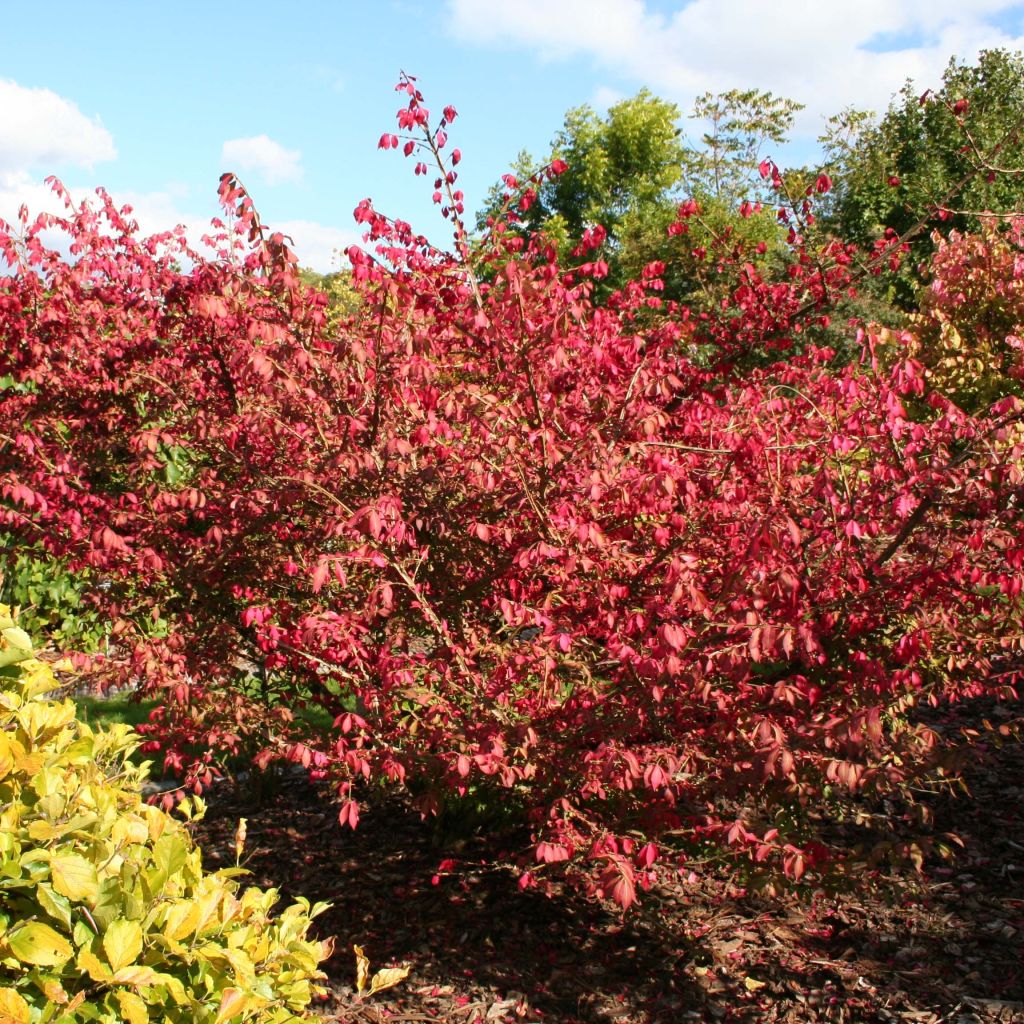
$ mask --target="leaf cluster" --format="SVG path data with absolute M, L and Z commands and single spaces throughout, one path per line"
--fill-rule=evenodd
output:
M 127 760 L 139 741 L 125 725 L 96 732 L 76 719 L 73 703 L 46 697 L 57 685 L 49 666 L 34 659 L 29 638 L 0 605 L 0 949 L 0 1017 L 11 1024 L 77 1024 L 81 1022 L 181 1022 L 283 1024 L 307 1020 L 306 1007 L 318 989 L 319 965 L 330 945 L 307 937 L 312 918 L 323 908 L 300 901 L 273 915 L 277 893 L 252 887 L 240 892 L 235 869 L 207 874 L 183 824 L 156 807 L 145 804 L 138 790 L 146 774 Z

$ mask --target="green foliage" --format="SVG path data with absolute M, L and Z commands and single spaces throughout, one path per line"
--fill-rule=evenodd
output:
M 57 685 L 48 667 L 33 658 L 29 638 L 0 605 L 0 951 L 0 1019 L 7 1024 L 77 1024 L 85 1021 L 182 1024 L 284 1024 L 308 1020 L 306 1006 L 317 991 L 318 963 L 329 953 L 329 945 L 306 937 L 312 918 L 324 908 L 300 901 L 272 917 L 277 892 L 250 888 L 240 894 L 233 869 L 207 874 L 183 824 L 142 801 L 138 789 L 146 774 L 127 760 L 138 743 L 126 724 L 97 732 L 76 718 L 74 704 L 45 698 Z
M 781 145 L 786 142 L 796 113 L 803 109 L 803 105 L 762 90 L 729 90 L 722 94 L 705 93 L 696 99 L 691 117 L 707 126 L 701 138 L 701 146 L 687 149 L 685 154 L 686 168 L 684 179 L 687 192 L 696 197 L 712 197 L 737 204 L 744 199 L 770 198 L 762 192 L 763 180 L 757 170 L 769 143 Z
M 783 236 L 771 212 L 740 215 L 740 203 L 767 198 L 757 166 L 769 143 L 783 144 L 800 105 L 756 89 L 699 96 L 690 117 L 705 125 L 699 141 L 691 145 L 680 128 L 680 108 L 642 89 L 636 96 L 611 106 L 603 119 L 589 105 L 569 110 L 545 163 L 561 159 L 569 168 L 557 177 L 536 181 L 536 198 L 526 211 L 511 206 L 523 233 L 542 231 L 559 246 L 563 259 L 587 229 L 599 224 L 608 232 L 608 240 L 600 255 L 610 266 L 605 292 L 639 277 L 645 265 L 659 260 L 671 267 L 665 278 L 664 297 L 706 308 L 720 301 L 713 267 L 739 244 L 755 253 L 762 242 L 767 260 L 780 248 Z M 685 235 L 669 238 L 668 227 L 676 218 L 680 200 L 692 197 L 698 199 L 702 215 L 691 222 Z M 493 187 L 476 225 L 482 230 L 508 206 L 506 186 Z M 513 164 L 513 176 L 522 184 L 537 174 L 538 163 L 523 150 Z
M 130 692 L 109 697 L 80 696 L 74 698 L 78 718 L 95 729 L 105 728 L 115 724 L 125 724 L 133 728 L 147 721 L 150 712 L 157 705 L 155 700 L 137 700 Z
M 30 551 L 15 546 L 8 537 L 0 533 L 0 602 L 19 608 L 22 624 L 34 634 L 46 636 L 59 647 L 73 647 L 88 652 L 98 650 L 106 640 L 108 624 L 89 601 L 89 592 L 97 584 L 86 571 L 71 572 L 65 563 L 41 550 Z
M 687 305 L 695 311 L 719 307 L 734 284 L 732 277 L 719 272 L 719 263 L 737 251 L 745 252 L 750 263 L 767 276 L 771 276 L 770 265 L 782 258 L 783 246 L 774 208 L 765 207 L 745 218 L 739 215 L 735 206 L 710 195 L 701 201 L 699 214 L 688 220 L 685 234 L 669 235 L 668 228 L 678 217 L 675 205 L 671 204 L 624 219 L 619 236 L 620 245 L 619 264 L 624 280 L 639 279 L 645 266 L 656 261 L 664 263 L 664 297 Z
M 678 108 L 645 90 L 612 106 L 603 119 L 588 105 L 569 110 L 545 163 L 562 159 L 569 167 L 564 173 L 538 184 L 536 200 L 527 210 L 514 210 L 524 232 L 543 231 L 565 250 L 577 244 L 586 229 L 600 224 L 608 231 L 613 249 L 622 223 L 661 217 L 672 208 L 672 196 L 682 177 L 686 151 L 677 125 L 680 115 Z M 489 218 L 499 217 L 505 202 L 505 187 L 496 184 L 478 218 L 478 228 L 485 227 Z M 521 151 L 512 169 L 517 180 L 526 182 L 537 170 L 537 164 L 527 152 Z
M 979 213 L 1019 210 L 1024 199 L 1024 176 L 997 170 L 1024 168 L 1024 55 L 999 49 L 983 51 L 974 66 L 951 59 L 939 90 L 921 96 L 921 88 L 909 80 L 880 120 L 865 111 L 847 110 L 833 118 L 822 141 L 826 148 L 827 168 L 835 182 L 826 224 L 839 237 L 862 244 L 870 243 L 888 228 L 901 235 L 924 223 L 912 243 L 912 254 L 889 296 L 906 309 L 914 308 L 919 280 L 917 267 L 928 259 L 932 250 L 931 231 L 975 231 L 983 218 Z
M 323 293 L 327 300 L 327 315 L 330 322 L 335 324 L 355 314 L 360 308 L 362 300 L 358 292 L 353 285 L 351 271 L 343 270 L 324 274 L 308 269 L 302 269 L 299 275 L 304 284 Z

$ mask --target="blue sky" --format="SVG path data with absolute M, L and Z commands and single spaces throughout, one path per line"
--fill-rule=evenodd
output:
M 285 5 L 254 0 L 234 7 L 204 3 L 99 2 L 89 6 L 53 0 L 45 4 L 5 4 L 0 52 L 0 216 L 11 217 L 23 201 L 34 211 L 52 203 L 40 182 L 55 173 L 79 196 L 99 184 L 135 207 L 144 228 L 155 231 L 183 221 L 196 234 L 216 211 L 216 184 L 222 170 L 236 170 L 249 188 L 265 222 L 292 233 L 302 261 L 329 270 L 333 250 L 359 238 L 350 214 L 358 201 L 371 195 L 380 210 L 412 220 L 416 227 L 443 240 L 445 227 L 430 203 L 430 190 L 400 155 L 375 149 L 401 102 L 392 89 L 400 69 L 417 75 L 432 110 L 451 102 L 460 112 L 451 139 L 463 152 L 461 183 L 472 210 L 522 147 L 542 155 L 568 107 L 587 102 L 600 108 L 645 86 L 687 109 L 700 91 L 756 86 L 805 102 L 793 153 L 808 154 L 826 116 L 849 104 L 880 110 L 908 76 L 925 85 L 935 84 L 951 54 L 971 59 L 984 47 L 1024 48 L 1024 3 L 1005 0 L 857 0 L 834 8 L 807 0 L 522 0 L 507 4 L 477 0 L 319 2 Z

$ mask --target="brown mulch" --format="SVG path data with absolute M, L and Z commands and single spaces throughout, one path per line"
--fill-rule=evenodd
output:
M 1010 743 L 984 751 L 965 774 L 972 798 L 931 797 L 935 833 L 955 831 L 965 843 L 953 862 L 926 861 L 922 872 L 895 871 L 841 895 L 805 892 L 774 897 L 745 893 L 722 874 L 675 873 L 626 917 L 567 888 L 547 894 L 518 890 L 514 872 L 484 867 L 497 851 L 479 836 L 452 849 L 437 843 L 433 829 L 396 796 L 367 811 L 357 830 L 342 829 L 326 796 L 304 780 L 284 780 L 277 794 L 257 808 L 241 790 L 223 790 L 212 799 L 208 818 L 194 829 L 210 866 L 234 862 L 234 832 L 240 815 L 249 818 L 245 862 L 255 883 L 278 886 L 284 895 L 331 901 L 332 909 L 318 920 L 319 934 L 337 936 L 336 952 L 326 964 L 331 994 L 318 1008 L 331 1021 L 366 1024 L 437 1021 L 446 1024 L 656 1024 L 693 1021 L 796 1022 L 894 1022 L 970 1024 L 1024 1020 L 1024 747 Z M 407 980 L 363 1003 L 354 997 L 352 943 L 364 946 L 373 968 L 407 963 L 412 969 Z

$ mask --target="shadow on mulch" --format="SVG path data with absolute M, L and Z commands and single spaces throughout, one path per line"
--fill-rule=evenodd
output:
M 496 851 L 480 838 L 453 851 L 437 847 L 431 827 L 397 797 L 366 811 L 357 831 L 340 828 L 330 798 L 303 780 L 293 780 L 257 809 L 238 790 L 216 793 L 206 820 L 194 828 L 210 866 L 233 861 L 233 837 L 239 816 L 249 817 L 245 862 L 257 884 L 278 886 L 284 896 L 331 901 L 332 909 L 319 920 L 319 933 L 337 936 L 336 953 L 326 965 L 332 995 L 319 1009 L 339 1022 L 557 1022 L 561 1024 L 655 1024 L 690 1021 L 799 1022 L 1024 1022 L 1024 749 L 1010 743 L 984 758 L 967 773 L 974 799 L 932 798 L 936 834 L 956 830 L 965 844 L 955 863 L 926 863 L 924 873 L 892 873 L 882 885 L 865 885 L 846 895 L 790 894 L 773 898 L 742 892 L 724 876 L 673 875 L 626 917 L 565 887 L 548 895 L 518 890 L 514 873 L 485 866 Z M 413 967 L 408 980 L 366 1004 L 355 1000 L 353 942 L 364 946 L 374 969 L 403 961 Z M 442 860 L 456 859 L 456 867 L 440 871 Z

